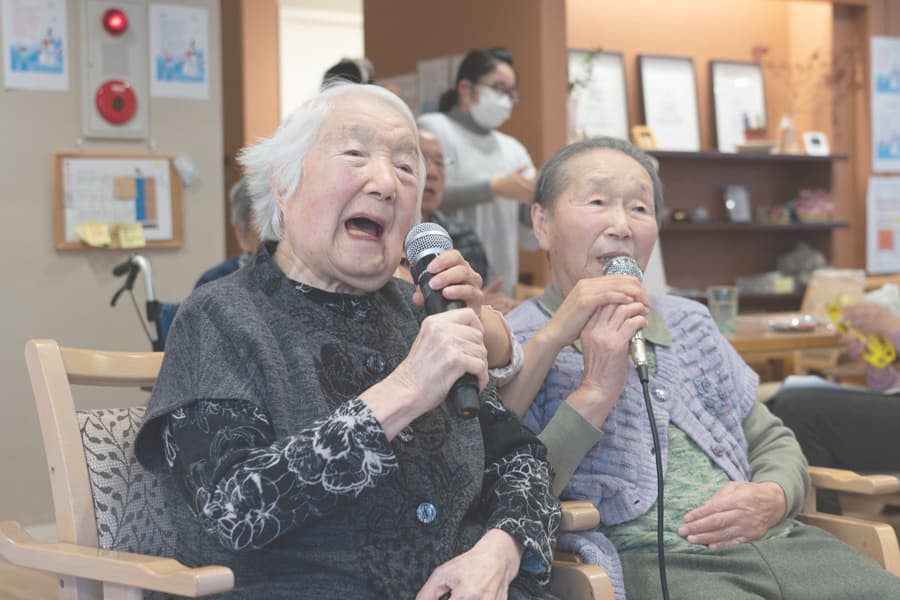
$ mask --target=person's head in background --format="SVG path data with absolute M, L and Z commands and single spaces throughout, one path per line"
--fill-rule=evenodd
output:
M 260 242 L 260 237 L 253 218 L 252 198 L 245 179 L 241 179 L 232 186 L 229 191 L 230 211 L 230 221 L 237 241 L 242 253 L 253 253 Z
M 356 59 L 343 58 L 324 73 L 322 83 L 323 86 L 335 80 L 341 80 L 353 83 L 370 84 L 375 83 L 373 63 L 365 57 Z
M 442 200 L 445 182 L 444 157 L 440 144 L 434 134 L 419 128 L 419 144 L 425 167 L 425 179 L 421 205 L 421 222 L 430 221 L 433 214 L 438 208 Z M 395 271 L 393 276 L 410 283 L 414 283 L 407 259 L 404 255 L 399 266 Z
M 433 214 L 439 207 L 443 198 L 445 182 L 445 161 L 441 146 L 436 136 L 425 130 L 419 129 L 419 140 L 420 148 L 424 158 L 426 167 L 426 175 L 425 186 L 422 199 L 421 214 L 422 221 L 430 221 Z
M 440 98 L 439 107 L 440 112 L 448 112 L 456 106 L 470 115 L 477 124 L 485 129 L 491 130 L 500 127 L 510 116 L 514 105 L 519 101 L 517 87 L 518 79 L 511 55 L 505 48 L 474 49 L 468 53 L 460 64 L 454 89 L 447 92 Z
M 603 275 L 607 263 L 613 256 L 626 255 L 634 259 L 642 270 L 646 269 L 657 238 L 663 204 L 662 185 L 653 159 L 627 141 L 606 137 L 597 137 L 570 144 L 555 154 L 542 168 L 535 189 L 532 217 L 535 234 L 542 250 L 548 253 L 553 286 L 565 297 L 580 279 Z

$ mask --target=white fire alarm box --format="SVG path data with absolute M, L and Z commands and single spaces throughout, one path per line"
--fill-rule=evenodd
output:
M 149 125 L 148 28 L 148 13 L 146 0 L 81 0 L 83 83 L 82 98 L 83 132 L 86 137 L 140 139 L 147 138 Z

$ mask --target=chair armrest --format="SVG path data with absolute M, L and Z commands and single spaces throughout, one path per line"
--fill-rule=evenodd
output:
M 798 514 L 797 519 L 809 525 L 813 525 L 830 533 L 845 543 L 853 547 L 876 561 L 892 574 L 900 576 L 900 549 L 894 529 L 888 524 L 842 516 L 814 512 Z
M 900 480 L 897 476 L 880 474 L 870 475 L 861 475 L 852 471 L 837 469 L 809 466 L 809 472 L 812 485 L 816 488 L 867 495 L 880 495 L 900 492 Z
M 614 600 L 614 593 L 612 583 L 607 573 L 600 566 L 564 561 L 558 561 L 554 560 L 551 575 L 550 589 L 558 598 L 586 600 Z
M 585 501 L 564 501 L 560 503 L 562 512 L 560 527 L 560 532 L 568 532 L 595 529 L 600 523 L 600 516 L 598 511 L 592 503 Z
M 17 521 L 1 521 L 0 526 L 0 554 L 12 564 L 60 574 L 182 596 L 195 597 L 225 592 L 233 589 L 234 579 L 232 571 L 226 567 L 210 566 L 195 568 L 186 567 L 174 559 L 86 547 L 68 543 L 41 543 L 33 539 Z

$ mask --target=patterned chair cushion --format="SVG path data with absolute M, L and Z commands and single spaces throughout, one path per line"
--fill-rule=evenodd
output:
M 175 531 L 165 507 L 158 479 L 137 462 L 133 449 L 133 443 L 144 414 L 144 407 L 78 411 L 79 425 L 92 488 L 99 543 L 101 548 L 167 557 L 174 556 Z

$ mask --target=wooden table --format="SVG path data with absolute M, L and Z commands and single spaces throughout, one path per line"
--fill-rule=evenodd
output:
M 738 315 L 735 332 L 726 336 L 745 361 L 750 364 L 765 363 L 772 379 L 781 379 L 792 370 L 794 352 L 799 350 L 837 348 L 841 346 L 838 335 L 831 327 L 820 326 L 811 331 L 775 332 L 768 327 L 774 319 L 783 320 L 796 315 L 796 313 L 760 313 L 760 314 Z
M 726 336 L 740 354 L 750 353 L 754 354 L 767 353 L 779 354 L 806 349 L 840 347 L 838 334 L 830 327 L 819 326 L 814 331 L 803 331 L 781 332 L 772 331 L 769 327 L 770 322 L 776 319 L 781 320 L 790 318 L 796 314 L 790 313 L 760 313 L 762 314 L 739 315 L 737 319 L 735 332 Z

